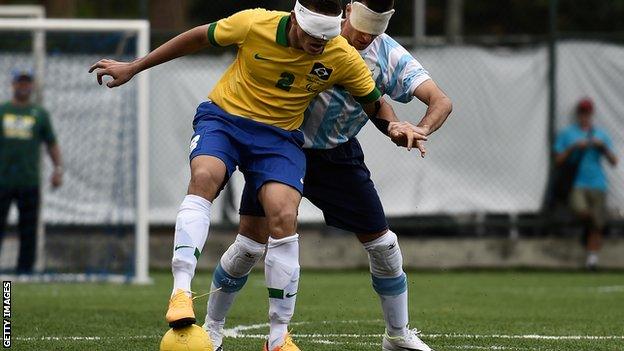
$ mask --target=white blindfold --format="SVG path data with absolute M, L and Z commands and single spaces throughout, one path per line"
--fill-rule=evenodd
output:
M 337 16 L 330 16 L 314 12 L 302 6 L 297 0 L 294 8 L 296 20 L 298 24 L 306 33 L 315 38 L 325 40 L 330 40 L 340 35 L 341 31 L 342 12 Z
M 382 35 L 386 30 L 390 20 L 395 11 L 394 9 L 382 13 L 378 13 L 370 9 L 361 2 L 351 2 L 352 8 L 350 19 L 350 23 L 355 29 L 361 32 L 373 35 Z

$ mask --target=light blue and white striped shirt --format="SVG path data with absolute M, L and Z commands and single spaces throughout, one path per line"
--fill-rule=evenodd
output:
M 305 113 L 305 118 L 301 128 L 305 136 L 305 143 L 304 148 L 327 149 L 333 148 L 355 136 L 368 121 L 367 115 L 346 89 L 340 86 L 336 86 L 319 94 L 310 104 Z M 412 100 L 414 90 L 422 83 L 430 78 L 429 74 L 415 58 L 404 48 L 388 35 L 382 34 L 375 39 L 366 49 L 360 52 L 363 58 L 371 71 L 377 87 L 382 93 L 399 102 L 406 103 Z

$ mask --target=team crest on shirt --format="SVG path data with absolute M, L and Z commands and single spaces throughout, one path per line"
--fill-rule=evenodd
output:
M 309 74 L 311 74 L 315 75 L 320 79 L 324 81 L 330 80 L 329 79 L 334 69 L 326 67 L 321 63 L 319 62 L 315 62 L 312 69 Z
M 36 122 L 35 116 L 25 115 L 5 114 L 2 119 L 4 134 L 5 138 L 20 139 L 26 140 L 33 138 L 33 128 Z

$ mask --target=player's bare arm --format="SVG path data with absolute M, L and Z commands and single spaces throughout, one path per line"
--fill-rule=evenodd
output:
M 54 189 L 62 185 L 63 169 L 61 152 L 58 143 L 54 143 L 52 144 L 47 144 L 46 146 L 47 152 L 53 164 L 54 168 L 53 172 L 50 179 L 51 184 Z
M 417 126 L 421 128 L 421 130 L 425 131 L 425 135 L 430 135 L 442 126 L 452 111 L 452 103 L 449 97 L 437 86 L 433 80 L 427 80 L 420 85 L 414 92 L 414 96 L 416 97 L 428 106 L 426 113 Z
M 611 151 L 607 149 L 605 153 L 606 157 L 609 162 L 613 167 L 617 166 L 618 162 L 618 160 L 616 156 Z
M 100 85 L 103 83 L 103 76 L 109 76 L 114 79 L 105 84 L 110 88 L 116 87 L 122 85 L 130 80 L 135 75 L 142 71 L 154 66 L 167 62 L 176 58 L 194 53 L 210 45 L 208 37 L 208 25 L 203 25 L 194 28 L 183 33 L 168 41 L 144 57 L 135 60 L 131 62 L 121 62 L 109 59 L 102 59 L 90 67 L 89 74 L 97 70 L 97 80 Z
M 598 138 L 593 138 L 591 142 L 592 146 L 597 148 L 600 152 L 604 154 L 606 158 L 610 165 L 614 167 L 617 166 L 618 161 L 616 156 L 603 141 Z

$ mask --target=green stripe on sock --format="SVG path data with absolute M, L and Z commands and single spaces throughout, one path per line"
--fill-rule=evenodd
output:
M 269 295 L 269 299 L 270 298 L 284 299 L 284 290 L 271 288 L 268 288 Z
M 199 257 L 201 253 L 196 247 L 195 249 L 194 256 L 195 256 L 198 261 L 199 259 Z

